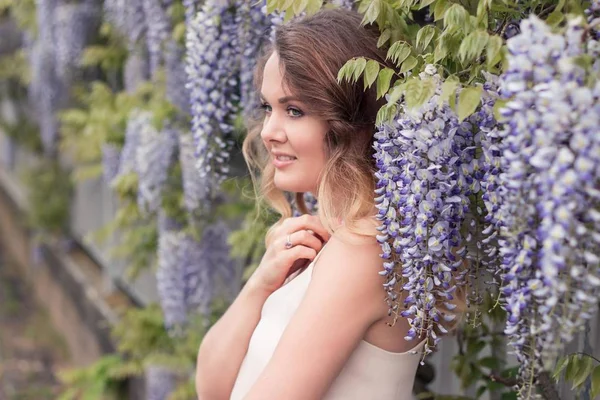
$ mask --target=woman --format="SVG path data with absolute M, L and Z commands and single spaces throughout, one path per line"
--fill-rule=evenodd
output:
M 244 154 L 251 168 L 259 168 L 261 196 L 283 216 L 267 235 L 267 250 L 259 266 L 230 308 L 206 335 L 199 350 L 196 382 L 199 398 L 203 400 L 333 399 L 409 399 L 424 339 L 408 342 L 404 338 L 409 328 L 407 321 L 401 318 L 391 325 L 383 288 L 381 249 L 375 238 L 378 223 L 374 206 L 375 168 L 371 151 L 376 113 L 383 103 L 377 101 L 374 88 L 364 92 L 362 82 L 339 84 L 336 79 L 338 70 L 349 58 L 363 56 L 385 63 L 385 50 L 376 48 L 378 33 L 374 27 L 360 28 L 361 15 L 347 10 L 324 10 L 314 15 L 278 28 L 273 46 L 269 48 L 257 71 L 257 86 L 261 91 L 264 113 L 260 126 L 250 132 L 244 144 Z M 284 192 L 295 192 L 300 210 L 307 212 L 301 196 L 305 191 L 315 194 L 319 204 L 318 216 L 304 215 L 293 219 Z

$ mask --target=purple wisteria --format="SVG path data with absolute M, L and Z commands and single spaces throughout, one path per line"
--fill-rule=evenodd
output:
M 236 18 L 241 56 L 240 61 L 240 106 L 246 118 L 257 118 L 259 109 L 259 97 L 254 85 L 253 78 L 258 56 L 260 55 L 260 50 L 268 41 L 268 34 L 272 26 L 271 19 L 264 12 L 260 4 L 253 4 L 249 2 L 242 1 L 237 9 Z
M 498 209 L 494 216 L 495 222 L 501 229 L 500 250 L 502 257 L 502 291 L 508 316 L 506 330 L 521 366 L 521 375 L 525 383 L 520 391 L 526 398 L 534 392 L 533 383 L 538 369 L 562 348 L 596 311 L 600 288 L 600 168 L 600 77 L 593 67 L 586 69 L 575 59 L 588 53 L 583 18 L 571 19 L 563 33 L 555 33 L 539 18 L 532 16 L 521 22 L 521 33 L 508 41 L 508 67 L 501 78 L 501 94 L 510 101 L 501 110 L 505 125 L 502 135 L 502 173 L 498 194 L 500 198 Z
M 169 168 L 172 164 L 178 140 L 178 132 L 168 126 L 160 131 L 153 126 L 150 119 L 146 119 L 142 125 L 139 134 L 139 144 L 136 154 L 136 171 L 138 175 L 138 194 L 137 201 L 139 209 L 144 212 L 149 213 L 158 211 L 162 197 L 162 191 L 168 175 Z
M 227 240 L 230 231 L 225 223 L 220 222 L 205 226 L 201 241 L 197 240 L 193 235 L 178 227 L 176 223 L 167 223 L 159 224 L 159 239 L 157 281 L 159 295 L 167 329 L 173 332 L 187 323 L 191 315 L 209 315 L 211 303 L 219 294 L 229 300 L 237 289 L 236 284 L 237 272 L 234 261 L 229 256 L 230 250 Z
M 110 184 L 115 177 L 117 176 L 119 168 L 121 153 L 121 149 L 114 144 L 110 143 L 103 143 L 101 147 L 101 161 L 103 168 L 103 176 L 105 184 Z
M 146 17 L 144 11 L 143 0 L 104 0 L 104 8 L 105 18 L 117 28 L 127 39 L 129 49 L 134 50 L 135 46 L 146 33 Z
M 194 214 L 203 204 L 203 200 L 206 199 L 206 189 L 203 185 L 198 172 L 195 166 L 196 160 L 194 155 L 195 147 L 191 134 L 181 134 L 179 137 L 179 159 L 181 166 L 184 197 L 184 205 L 189 213 Z
M 166 97 L 168 101 L 177 107 L 181 112 L 189 113 L 190 107 L 190 101 L 188 88 L 186 86 L 187 82 L 185 69 L 184 50 L 181 46 L 171 40 L 166 43 L 165 56 Z
M 423 106 L 413 109 L 401 105 L 394 122 L 378 127 L 374 143 L 377 172 L 376 201 L 379 212 L 377 217 L 382 222 L 377 239 L 383 248 L 384 269 L 380 274 L 387 277 L 385 285 L 391 315 L 406 317 L 410 324 L 410 329 L 405 339 L 410 341 L 426 333 L 425 355 L 430 354 L 447 330 L 444 325 L 455 319 L 453 299 L 456 289 L 466 284 L 469 269 L 464 264 L 467 253 L 466 240 L 462 231 L 471 212 L 470 196 L 480 191 L 480 167 L 475 156 L 477 127 L 467 120 L 459 122 L 457 115 L 446 102 L 440 104 L 441 78 L 430 64 L 418 78 L 435 84 L 435 93 Z M 402 310 L 399 304 L 399 292 L 406 292 Z
M 150 72 L 153 76 L 162 62 L 163 45 L 170 36 L 172 28 L 170 19 L 160 0 L 142 0 L 143 10 L 146 17 L 146 37 L 147 47 L 149 54 Z
M 55 8 L 53 21 L 54 41 L 56 52 L 56 73 L 58 78 L 66 84 L 76 79 L 75 73 L 79 66 L 79 59 L 89 41 L 95 34 L 99 24 L 98 13 L 99 10 L 89 4 L 60 4 Z
M 237 28 L 232 8 L 228 3 L 217 0 L 207 0 L 200 11 L 188 27 L 186 40 L 187 54 L 186 70 L 188 77 L 188 87 L 190 94 L 192 121 L 192 131 L 196 147 L 197 167 L 207 190 L 208 200 L 217 190 L 229 172 L 228 162 L 230 149 L 232 145 L 233 119 L 238 109 L 236 104 L 239 99 L 238 82 L 240 60 L 237 42 Z
M 126 175 L 137 171 L 137 152 L 140 145 L 140 133 L 146 125 L 150 123 L 151 115 L 147 112 L 139 110 L 133 110 L 130 115 L 127 123 L 125 135 L 125 141 L 121 153 L 118 170 L 111 183 L 113 186 L 117 180 Z

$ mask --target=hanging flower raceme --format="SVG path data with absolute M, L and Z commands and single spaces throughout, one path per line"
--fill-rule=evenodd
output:
M 158 264 L 156 273 L 157 287 L 161 307 L 163 311 L 165 326 L 171 332 L 179 327 L 183 326 L 187 321 L 187 311 L 185 299 L 185 283 L 183 273 L 181 245 L 185 235 L 181 230 L 181 225 L 172 219 L 164 215 L 164 211 L 159 212 L 158 228 L 159 238 L 158 245 L 157 258 Z
M 457 160 L 458 186 L 471 199 L 469 211 L 466 216 L 463 226 L 464 243 L 466 248 L 457 252 L 470 261 L 469 281 L 471 287 L 466 299 L 468 306 L 472 308 L 471 323 L 476 326 L 479 324 L 480 311 L 478 306 L 482 304 L 484 291 L 490 291 L 490 285 L 495 284 L 501 261 L 498 250 L 498 227 L 492 222 L 492 215 L 497 209 L 497 192 L 500 169 L 500 155 L 499 147 L 501 126 L 494 116 L 494 107 L 499 97 L 497 76 L 484 72 L 485 81 L 481 87 L 481 104 L 475 112 L 467 118 L 463 126 L 468 127 L 470 133 L 462 135 L 461 142 L 464 147 L 461 157 Z
M 66 85 L 78 78 L 75 74 L 79 65 L 79 59 L 85 48 L 96 32 L 99 24 L 98 9 L 89 4 L 59 4 L 54 11 L 53 25 L 54 41 L 56 52 L 56 73 L 58 78 Z
M 125 134 L 125 139 L 120 158 L 118 170 L 111 183 L 112 186 L 119 178 L 131 173 L 137 172 L 137 152 L 140 145 L 140 133 L 146 125 L 150 123 L 151 115 L 147 112 L 139 110 L 135 110 L 131 112 L 127 124 Z
M 30 98 L 35 99 L 34 104 L 37 112 L 41 138 L 45 153 L 51 155 L 56 152 L 56 143 L 58 135 L 58 122 L 55 114 L 59 106 L 64 100 L 64 93 L 56 76 L 56 61 L 54 43 L 54 11 L 59 4 L 58 0 L 36 0 L 36 15 L 38 31 L 38 36 L 31 53 L 32 77 L 30 87 Z
M 147 365 L 144 370 L 145 391 L 146 395 L 145 400 L 167 400 L 176 387 L 176 381 L 177 375 L 169 368 L 165 366 L 155 365 Z
M 121 154 L 121 149 L 114 144 L 110 143 L 103 143 L 101 147 L 101 161 L 103 169 L 103 176 L 105 184 L 110 184 L 117 175 L 118 173 Z
M 155 73 L 162 61 L 163 45 L 171 34 L 172 28 L 170 19 L 167 13 L 166 8 L 162 5 L 160 0 L 142 0 L 143 9 L 146 17 L 146 41 L 149 54 L 150 68 L 151 76 Z
M 477 160 L 475 154 L 477 127 L 468 121 L 459 122 L 457 116 L 446 102 L 440 104 L 441 79 L 433 66 L 427 66 L 419 78 L 435 84 L 435 94 L 423 105 L 413 110 L 401 105 L 394 123 L 381 125 L 375 135 L 375 156 L 377 168 L 376 204 L 379 211 L 378 219 L 382 221 L 377 239 L 383 248 L 384 270 L 380 273 L 387 278 L 384 286 L 387 291 L 390 314 L 407 318 L 411 327 L 405 340 L 412 340 L 426 333 L 425 355 L 431 353 L 440 340 L 440 334 L 447 333 L 446 325 L 455 319 L 454 292 L 465 284 L 468 273 L 465 240 L 461 232 L 470 209 L 469 196 L 479 191 Z M 399 292 L 407 292 L 402 311 L 398 304 Z
M 196 160 L 194 153 L 195 149 L 194 143 L 191 134 L 181 134 L 179 137 L 179 158 L 181 166 L 184 198 L 184 204 L 188 212 L 192 214 L 202 206 L 202 202 L 206 197 L 206 189 L 203 185 L 198 172 L 195 166 Z
M 236 23 L 238 27 L 238 34 L 241 57 L 240 62 L 240 106 L 243 111 L 246 118 L 256 118 L 260 103 L 258 94 L 254 86 L 253 78 L 258 56 L 260 55 L 260 49 L 268 42 L 268 34 L 271 28 L 271 19 L 265 14 L 260 4 L 253 4 L 252 2 L 242 1 L 237 10 L 236 17 Z
M 104 12 L 106 20 L 115 26 L 127 39 L 129 51 L 133 51 L 137 42 L 143 37 L 146 32 L 146 16 L 144 12 L 144 7 L 143 0 L 104 0 Z
M 237 28 L 232 8 L 229 3 L 218 0 L 207 0 L 201 10 L 188 27 L 186 40 L 187 54 L 186 70 L 188 77 L 188 87 L 190 94 L 192 121 L 192 131 L 196 146 L 197 166 L 208 197 L 205 201 L 210 202 L 210 197 L 216 193 L 220 185 L 227 176 L 229 170 L 228 163 L 230 149 L 232 145 L 233 119 L 237 111 L 239 75 L 239 55 L 237 43 Z
M 192 315 L 209 315 L 212 301 L 219 295 L 223 295 L 227 300 L 231 300 L 238 287 L 236 278 L 238 274 L 234 262 L 229 256 L 230 250 L 227 240 L 230 231 L 224 222 L 212 224 L 205 227 L 201 241 L 196 240 L 194 236 L 184 231 L 180 225 L 159 213 L 159 238 L 157 283 L 161 306 L 165 317 L 166 328 L 172 332 L 186 324 Z
M 521 365 L 521 375 L 525 384 L 521 391 L 526 397 L 534 390 L 532 386 L 537 371 L 561 349 L 595 312 L 600 294 L 600 183 L 600 77 L 593 68 L 585 69 L 575 60 L 588 52 L 582 19 L 570 20 L 564 32 L 556 33 L 535 15 L 521 22 L 521 34 L 508 41 L 508 68 L 502 76 L 502 94 L 510 100 L 501 111 L 506 123 L 502 136 L 503 163 L 499 195 L 501 199 L 495 218 L 501 228 L 501 240 L 503 292 L 508 318 L 506 329 Z
M 186 86 L 187 81 L 186 76 L 184 60 L 184 48 L 171 40 L 166 43 L 165 59 L 166 93 L 167 100 L 183 112 L 189 113 L 190 107 L 190 100 L 188 88 Z
M 168 171 L 170 166 L 173 162 L 173 158 L 178 140 L 178 132 L 174 129 L 167 127 L 160 131 L 153 126 L 148 114 L 148 118 L 144 120 L 140 127 L 139 136 L 140 139 L 136 154 L 136 171 L 138 175 L 138 196 L 137 200 L 139 209 L 144 212 L 150 213 L 158 211 L 162 197 L 162 193 L 165 182 L 168 176 Z
M 183 266 L 186 285 L 186 298 L 189 312 L 199 313 L 203 315 L 209 315 L 211 303 L 218 295 L 228 302 L 232 301 L 239 290 L 240 284 L 239 280 L 240 276 L 236 261 L 230 257 L 231 249 L 228 243 L 230 230 L 226 223 L 219 221 L 206 226 L 203 230 L 198 259 L 193 259 L 191 256 L 184 260 Z

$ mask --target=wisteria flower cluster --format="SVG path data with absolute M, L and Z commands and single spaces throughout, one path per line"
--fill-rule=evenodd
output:
M 199 178 L 199 174 L 196 168 L 195 148 L 192 135 L 182 133 L 179 137 L 179 159 L 181 167 L 184 197 L 184 203 L 188 212 L 193 213 L 203 205 L 203 201 L 206 197 L 206 189 Z
M 508 67 L 501 78 L 501 94 L 510 100 L 501 111 L 506 123 L 502 135 L 502 173 L 498 193 L 500 199 L 494 218 L 501 230 L 500 250 L 502 258 L 502 291 L 508 316 L 506 332 L 521 364 L 521 374 L 527 384 L 521 389 L 530 395 L 536 371 L 581 329 L 597 308 L 597 300 L 600 295 L 600 179 L 600 77 L 594 69 L 587 70 L 574 61 L 576 57 L 587 54 L 583 19 L 570 20 L 564 33 L 555 33 L 539 18 L 532 16 L 521 22 L 521 34 L 508 41 Z
M 192 121 L 192 131 L 196 146 L 197 167 L 207 189 L 208 196 L 215 193 L 228 174 L 229 168 L 227 164 L 230 149 L 232 145 L 231 135 L 233 131 L 232 119 L 238 109 L 236 104 L 238 100 L 239 53 L 237 43 L 237 27 L 232 9 L 228 3 L 217 0 L 207 0 L 188 28 L 186 40 L 187 54 L 186 70 L 188 77 L 188 87 L 190 94 Z
M 128 46 L 131 51 L 135 50 L 135 45 L 143 38 L 146 33 L 146 16 L 144 10 L 143 0 L 104 0 L 104 11 L 106 19 L 110 22 L 127 38 Z
M 139 110 L 134 110 L 130 115 L 126 127 L 124 144 L 122 149 L 118 169 L 110 185 L 114 185 L 117 180 L 125 175 L 137 171 L 137 151 L 140 145 L 140 133 L 144 128 L 144 127 L 150 120 L 150 115 L 146 112 Z
M 54 37 L 54 41 L 56 52 L 56 73 L 59 79 L 66 84 L 76 78 L 74 75 L 77 70 L 79 59 L 89 41 L 93 36 L 99 25 L 98 14 L 98 9 L 89 4 L 84 3 L 82 4 L 59 4 L 54 11 L 53 25 Z
M 381 125 L 375 135 L 377 194 L 378 219 L 382 222 L 377 239 L 383 248 L 384 270 L 380 273 L 385 276 L 390 314 L 407 318 L 410 324 L 410 329 L 405 339 L 410 341 L 426 333 L 425 355 L 430 354 L 441 339 L 440 334 L 448 333 L 445 325 L 455 319 L 454 291 L 466 284 L 469 269 L 463 264 L 466 253 L 465 239 L 460 231 L 470 210 L 470 195 L 479 190 L 478 160 L 475 156 L 475 129 L 469 121 L 459 122 L 457 116 L 447 103 L 440 104 L 441 80 L 434 67 L 430 65 L 420 75 L 421 80 L 433 80 L 436 87 L 434 96 L 419 108 L 410 109 L 402 105 L 393 123 Z M 404 310 L 399 310 L 399 292 L 405 292 Z
M 162 4 L 160 0 L 142 0 L 143 10 L 146 17 L 146 37 L 147 47 L 149 54 L 150 72 L 153 76 L 162 62 L 163 45 L 170 36 L 172 29 L 172 24 L 165 8 Z
M 135 163 L 138 176 L 138 207 L 142 212 L 150 213 L 158 211 L 162 197 L 163 187 L 168 175 L 169 167 L 173 164 L 174 160 L 175 151 L 177 147 L 179 133 L 173 128 L 167 127 L 160 131 L 155 128 L 152 124 L 148 114 L 146 114 L 147 118 L 141 123 L 139 134 L 139 144 L 136 153 L 136 159 Z
M 253 5 L 249 2 L 241 2 L 236 15 L 236 23 L 238 27 L 238 32 L 240 51 L 241 55 L 240 62 L 240 106 L 247 118 L 252 118 L 258 116 L 255 114 L 259 109 L 259 97 L 254 85 L 253 78 L 258 56 L 261 48 L 265 45 L 268 40 L 268 33 L 272 25 L 271 19 L 267 16 L 262 8 Z
M 225 224 L 221 222 L 206 227 L 203 233 L 202 240 L 198 241 L 194 236 L 182 230 L 174 223 L 167 223 L 159 224 L 159 238 L 157 282 L 161 306 L 163 310 L 167 329 L 173 331 L 186 324 L 190 316 L 195 314 L 208 315 L 211 303 L 215 296 L 224 293 L 228 300 L 238 288 L 231 287 L 236 280 L 237 271 L 234 263 L 229 255 L 230 250 L 227 241 L 229 230 Z
M 121 155 L 121 149 L 112 143 L 104 143 L 101 147 L 101 161 L 103 168 L 103 176 L 105 184 L 110 184 L 117 175 L 118 174 Z

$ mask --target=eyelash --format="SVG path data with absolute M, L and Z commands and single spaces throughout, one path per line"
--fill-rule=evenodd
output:
M 298 118 L 304 115 L 304 113 L 299 109 L 291 106 L 286 109 L 286 111 L 293 111 L 298 113 L 298 115 L 289 115 L 293 118 Z M 271 106 L 270 105 L 266 103 L 262 103 L 260 107 L 265 113 L 269 113 L 273 110 L 270 110 Z

